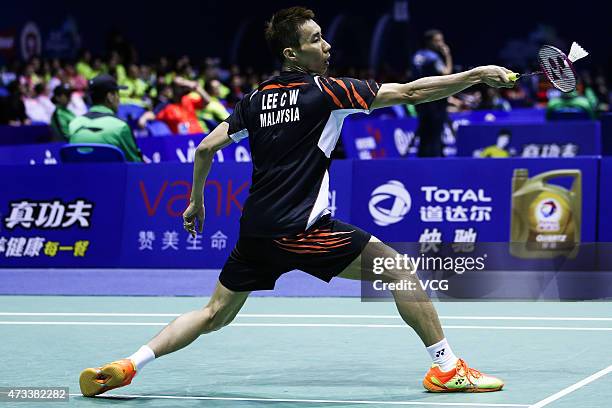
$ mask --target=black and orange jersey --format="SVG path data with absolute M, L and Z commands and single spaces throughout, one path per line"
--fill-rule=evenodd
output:
M 259 237 L 280 237 L 306 230 L 328 211 L 329 172 L 330 157 L 339 138 L 344 118 L 350 114 L 358 112 L 368 112 L 380 86 L 373 80 L 364 81 L 350 78 L 334 78 L 298 72 L 284 71 L 279 75 L 263 83 L 239 102 L 228 120 L 230 137 L 235 141 L 248 137 L 253 161 L 252 184 L 241 215 L 241 235 Z

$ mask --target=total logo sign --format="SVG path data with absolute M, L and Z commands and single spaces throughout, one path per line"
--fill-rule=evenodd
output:
M 388 226 L 400 222 L 409 211 L 412 203 L 411 197 L 409 193 L 401 182 L 396 180 L 390 180 L 385 184 L 380 186 L 373 190 L 369 203 L 369 210 L 375 223 L 380 226 Z
M 490 221 L 493 208 L 491 205 L 492 199 L 483 189 L 471 189 L 455 188 L 447 189 L 436 186 L 420 186 L 422 196 L 419 201 L 423 204 L 418 210 L 421 222 L 485 222 Z M 403 183 L 397 180 L 389 180 L 384 184 L 377 187 L 372 191 L 368 205 L 369 211 L 375 224 L 384 227 L 401 222 L 409 212 L 413 203 L 411 196 Z M 545 211 L 549 209 L 541 209 Z

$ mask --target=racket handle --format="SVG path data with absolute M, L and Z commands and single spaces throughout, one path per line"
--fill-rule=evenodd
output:
M 508 74 L 507 76 L 509 80 L 514 82 L 521 78 L 521 74 L 517 73 L 510 73 L 512 74 Z

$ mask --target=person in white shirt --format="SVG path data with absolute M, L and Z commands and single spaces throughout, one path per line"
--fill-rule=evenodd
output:
M 25 97 L 23 101 L 25 106 L 26 114 L 31 121 L 35 122 L 50 123 L 52 114 L 55 110 L 55 106 L 46 93 L 44 84 L 40 83 L 34 87 L 33 94 L 31 97 Z

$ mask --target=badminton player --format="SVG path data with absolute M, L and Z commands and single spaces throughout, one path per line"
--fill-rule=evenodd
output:
M 241 217 L 239 238 L 220 274 L 218 282 L 209 302 L 204 308 L 186 313 L 174 320 L 152 339 L 129 357 L 95 368 L 84 369 L 79 378 L 82 395 L 92 396 L 130 384 L 134 376 L 153 360 L 186 347 L 201 335 L 221 329 L 233 320 L 252 291 L 273 289 L 278 278 L 286 272 L 297 269 L 328 282 L 335 276 L 356 279 L 367 279 L 369 270 L 362 260 L 380 256 L 395 257 L 396 252 L 365 231 L 331 217 L 327 209 L 330 157 L 338 139 L 343 119 L 350 114 L 398 104 L 420 104 L 445 98 L 473 85 L 483 83 L 495 87 L 510 87 L 514 84 L 508 78 L 509 70 L 496 66 L 483 66 L 464 72 L 443 76 L 427 77 L 405 84 L 393 83 L 379 84 L 372 80 L 327 77 L 326 72 L 329 64 L 331 45 L 325 41 L 312 11 L 301 7 L 294 7 L 276 12 L 268 23 L 265 32 L 267 42 L 283 63 L 281 74 L 263 83 L 239 102 L 231 116 L 202 141 L 197 149 L 194 165 L 193 185 L 190 203 L 183 216 L 185 229 L 193 235 L 202 231 L 204 218 L 203 188 L 216 151 L 243 138 L 249 138 L 253 159 L 252 183 Z M 425 293 L 418 290 L 392 292 L 400 315 L 422 340 L 433 362 L 422 383 L 426 389 L 435 392 L 480 392 L 501 390 L 503 382 L 469 367 L 465 361 L 456 357 L 443 332 L 435 309 Z M 419 279 L 413 274 L 407 277 L 392 271 L 383 278 L 391 282 L 400 279 Z

